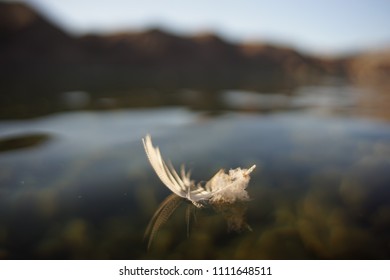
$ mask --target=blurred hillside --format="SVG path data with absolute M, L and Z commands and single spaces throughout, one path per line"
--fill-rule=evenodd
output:
M 23 79 L 29 87 L 33 85 L 38 86 L 44 81 L 46 87 L 98 87 L 102 85 L 131 86 L 153 86 L 182 87 L 187 86 L 238 87 L 246 86 L 253 87 L 271 85 L 275 83 L 292 83 L 312 79 L 324 74 L 339 74 L 341 69 L 338 62 L 306 56 L 291 49 L 263 44 L 241 45 L 232 44 L 213 34 L 202 34 L 191 37 L 181 37 L 156 29 L 144 32 L 115 34 L 104 36 L 89 35 L 75 38 L 70 36 L 24 4 L 0 3 L 0 53 L 2 84 L 22 89 L 23 85 L 17 82 Z
M 386 87 L 390 88 L 390 83 L 389 79 L 390 75 L 390 50 L 385 50 L 383 51 L 371 52 L 363 54 L 356 56 L 349 60 L 347 72 L 348 72 L 351 79 L 360 83 L 369 84 L 373 86 L 382 87 Z
M 257 43 L 253 44 L 232 44 L 213 34 L 200 34 L 196 36 L 181 37 L 156 29 L 143 32 L 112 34 L 103 36 L 91 35 L 72 37 L 24 4 L 16 3 L 0 3 L 0 75 L 2 89 L 20 93 L 37 91 L 41 93 L 61 90 L 142 87 L 159 87 L 174 88 L 189 87 L 212 88 L 256 88 L 289 87 L 299 84 L 315 81 L 324 77 L 334 76 L 343 78 L 352 77 L 364 80 L 366 76 L 373 80 L 377 74 L 384 76 L 389 73 L 389 60 L 380 60 L 381 66 L 376 67 L 369 57 L 356 56 L 342 59 L 323 58 L 306 55 L 289 48 Z M 370 73 L 361 74 L 363 70 Z

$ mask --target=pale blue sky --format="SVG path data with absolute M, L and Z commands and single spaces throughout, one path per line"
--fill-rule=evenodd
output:
M 347 51 L 390 46 L 390 0 L 325 0 L 321 1 L 311 0 L 267 0 L 195 0 L 191 1 L 179 0 L 25 0 L 48 15 L 68 31 L 78 34 L 89 32 L 95 33 L 141 29 L 158 26 L 174 32 L 191 34 L 204 31 L 214 31 L 230 40 L 237 41 L 268 41 L 285 44 L 310 52 L 326 54 L 339 54 Z

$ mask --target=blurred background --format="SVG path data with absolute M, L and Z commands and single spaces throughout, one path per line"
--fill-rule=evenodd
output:
M 390 255 L 390 36 L 390 2 L 385 0 L 309 1 L 151 1 L 114 0 L 106 1 L 25 0 L 0 2 L 0 259 L 205 259 L 388 259 Z M 196 180 L 206 181 L 219 170 L 257 165 L 248 188 L 251 199 L 245 206 L 232 206 L 230 210 L 206 209 L 199 211 L 197 221 L 192 224 L 190 237 L 186 236 L 185 208 L 181 207 L 159 231 L 149 252 L 142 235 L 154 212 L 169 193 L 148 164 L 140 140 L 149 132 L 166 159 L 170 159 L 177 168 L 183 163 L 192 170 Z M 228 231 L 232 222 L 249 225 L 252 230 Z

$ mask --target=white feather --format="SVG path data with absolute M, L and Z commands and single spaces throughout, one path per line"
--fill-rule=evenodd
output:
M 245 200 L 249 198 L 245 189 L 250 179 L 249 175 L 256 166 L 254 165 L 248 169 L 244 169 L 238 168 L 230 171 L 227 175 L 222 169 L 215 174 L 209 182 L 203 187 L 199 184 L 195 185 L 193 181 L 190 180 L 190 172 L 186 173 L 184 167 L 181 168 L 181 175 L 180 177 L 171 164 L 167 165 L 162 158 L 160 151 L 158 147 L 153 147 L 152 141 L 150 135 L 147 135 L 142 141 L 148 158 L 153 168 L 160 179 L 172 192 L 179 196 L 187 199 L 193 203 L 196 207 L 201 207 L 201 202 L 206 201 L 213 203 L 232 203 L 238 200 Z
M 190 179 L 190 174 L 185 172 L 184 167 L 182 167 L 181 174 L 181 178 L 170 163 L 169 168 L 162 158 L 158 147 L 153 147 L 152 142 L 150 135 L 147 135 L 143 141 L 144 147 L 149 160 L 153 168 L 160 179 L 172 192 L 181 197 L 186 198 L 198 206 L 199 206 L 198 201 L 205 200 L 209 198 L 211 194 L 199 185 L 197 187 Z

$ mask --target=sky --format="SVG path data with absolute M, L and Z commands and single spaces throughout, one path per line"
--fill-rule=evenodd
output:
M 194 34 L 204 32 L 214 32 L 228 40 L 235 42 L 259 41 L 287 45 L 310 53 L 334 55 L 363 50 L 388 47 L 390 43 L 390 0 L 272 0 L 145 0 L 24 0 L 23 2 L 29 3 L 69 32 L 74 34 L 101 33 L 141 30 L 153 27 L 159 27 L 178 34 Z

